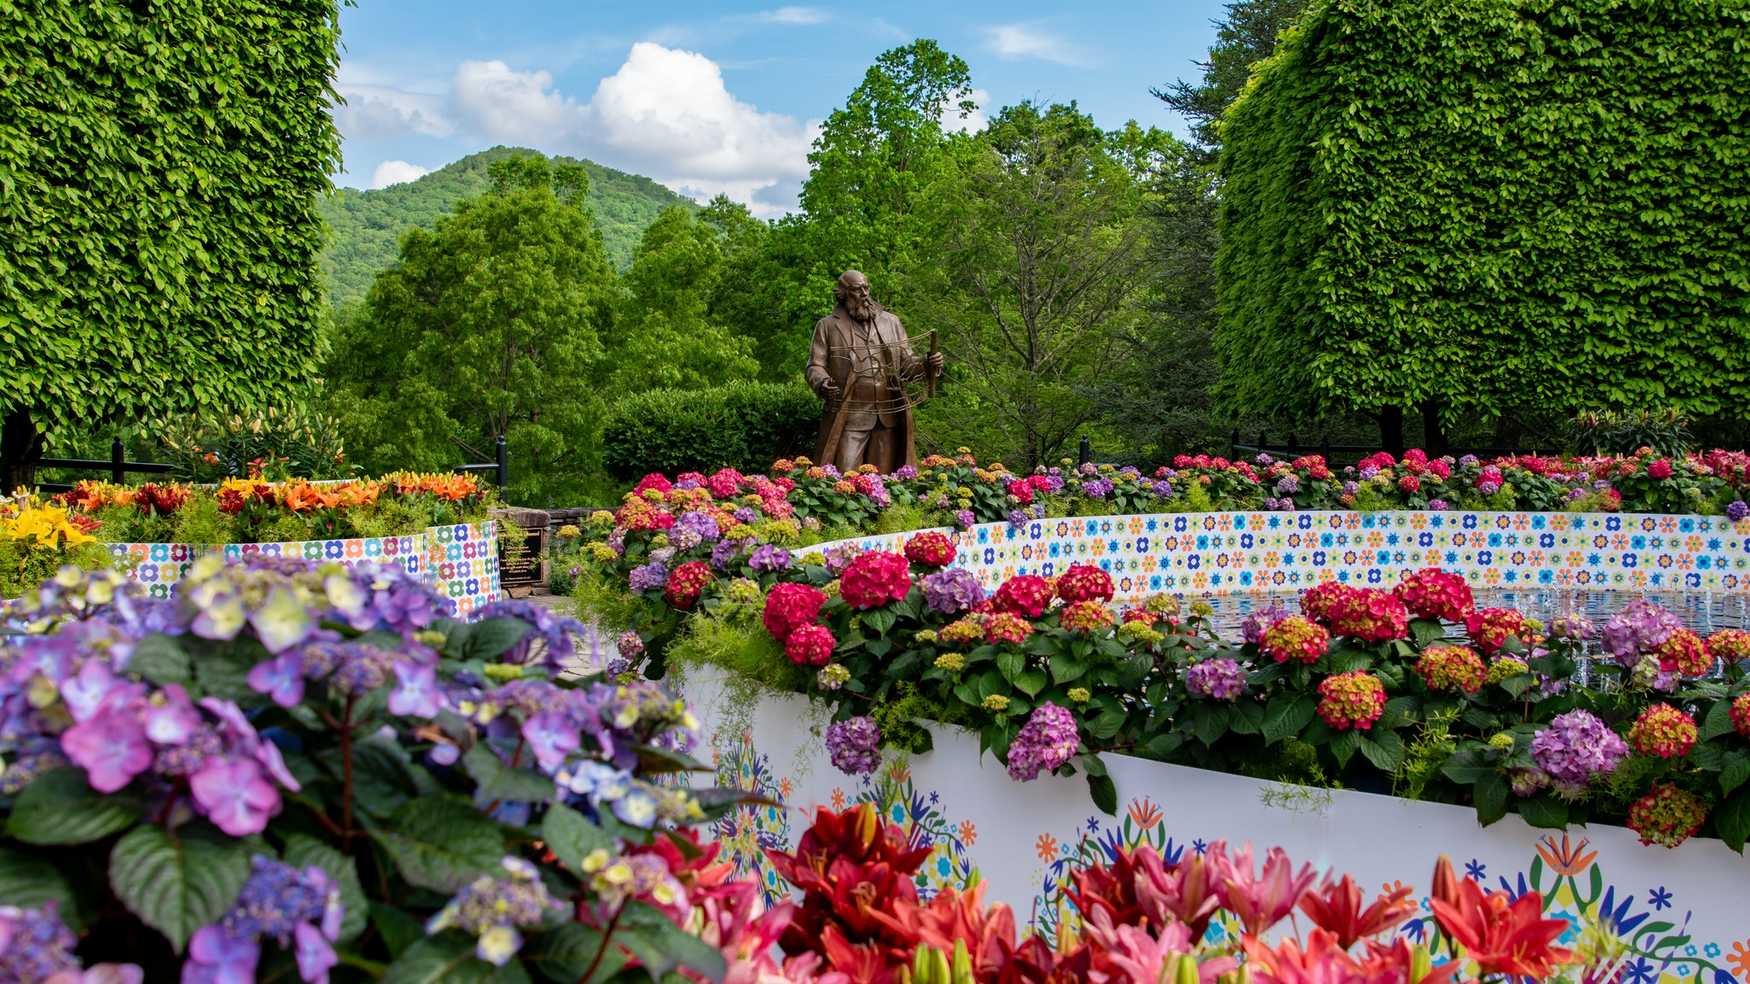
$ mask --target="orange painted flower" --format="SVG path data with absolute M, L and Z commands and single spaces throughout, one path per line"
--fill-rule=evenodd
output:
M 970 819 L 961 821 L 958 828 L 958 835 L 963 845 L 970 847 L 976 843 L 977 835 L 976 825 Z
M 1055 859 L 1058 851 L 1058 842 L 1049 833 L 1039 835 L 1035 843 L 1035 850 L 1037 855 L 1042 861 L 1049 862 Z
M 1144 798 L 1132 801 L 1128 810 L 1129 817 L 1139 830 L 1146 831 L 1151 830 L 1163 821 L 1163 813 L 1160 807 L 1148 798 Z
M 1571 845 L 1569 836 L 1563 832 L 1559 847 L 1553 835 L 1545 835 L 1537 847 L 1537 852 L 1546 864 L 1559 875 L 1571 877 L 1579 875 L 1588 869 L 1598 856 L 1598 851 L 1586 852 L 1588 841 L 1582 837 L 1576 845 Z

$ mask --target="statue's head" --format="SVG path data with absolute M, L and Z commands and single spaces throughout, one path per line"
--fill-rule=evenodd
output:
M 847 270 L 838 279 L 835 284 L 834 292 L 837 303 L 845 307 L 848 313 L 855 319 L 865 322 L 872 320 L 877 309 L 871 296 L 869 282 L 864 274 L 856 270 Z

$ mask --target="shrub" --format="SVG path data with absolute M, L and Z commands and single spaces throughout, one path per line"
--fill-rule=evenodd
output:
M 604 464 L 613 475 L 630 480 L 649 472 L 713 471 L 724 466 L 759 472 L 777 458 L 807 453 L 814 445 L 821 404 L 803 384 L 738 383 L 704 390 L 654 390 L 626 397 L 615 404 L 604 423 L 603 444 Z
M 1661 454 L 1680 455 L 1690 450 L 1692 438 L 1689 429 L 1689 418 L 1675 407 L 1659 411 L 1589 411 L 1577 415 L 1568 422 L 1564 433 L 1565 451 L 1585 455 L 1631 455 L 1644 446 Z

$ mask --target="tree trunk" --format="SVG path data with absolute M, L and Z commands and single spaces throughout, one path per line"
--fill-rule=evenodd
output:
M 1393 406 L 1382 407 L 1377 416 L 1380 433 L 1381 449 L 1400 456 L 1404 449 L 1404 417 L 1402 408 Z
M 17 488 L 34 484 L 35 464 L 42 458 L 45 444 L 44 436 L 37 431 L 28 408 L 20 407 L 7 412 L 0 422 L 0 495 L 7 495 Z
M 1444 454 L 1447 448 L 1447 440 L 1441 428 L 1439 416 L 1439 406 L 1433 401 L 1424 401 L 1420 406 L 1424 432 L 1423 449 L 1432 456 L 1438 456 Z

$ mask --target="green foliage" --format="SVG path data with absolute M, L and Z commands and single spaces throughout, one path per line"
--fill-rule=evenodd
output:
M 1681 455 L 1691 448 L 1688 417 L 1674 407 L 1661 411 L 1644 410 L 1623 412 L 1609 411 L 1580 413 L 1570 420 L 1565 432 L 1565 451 L 1586 455 L 1631 455 L 1645 446 L 1665 455 Z
M 1740 176 L 1750 164 L 1750 133 L 1741 124 L 1741 102 L 1721 95 L 1750 88 L 1750 10 L 1736 4 L 1663 4 L 1645 0 L 1496 0 L 1465 4 L 1336 0 L 1313 3 L 1228 112 L 1221 129 L 1223 194 L 1219 332 L 1224 401 L 1233 410 L 1272 405 L 1312 414 L 1333 406 L 1376 412 L 1423 406 L 1455 419 L 1597 407 L 1670 407 L 1705 416 L 1750 398 L 1750 356 L 1741 342 L 1750 319 L 1750 282 L 1741 241 L 1750 213 Z
M 1225 5 L 1226 17 L 1216 24 L 1218 41 L 1210 47 L 1206 61 L 1199 63 L 1203 77 L 1195 82 L 1180 79 L 1153 93 L 1170 107 L 1193 121 L 1192 130 L 1199 144 L 1207 148 L 1218 147 L 1220 140 L 1219 121 L 1227 108 L 1241 92 L 1250 77 L 1253 65 L 1271 54 L 1280 35 L 1292 22 L 1304 5 L 1304 0 L 1236 0 Z
M 49 579 L 62 566 L 70 564 L 84 570 L 98 570 L 111 566 L 112 559 L 108 549 L 100 543 L 88 543 L 69 548 L 54 549 L 34 546 L 30 540 L 0 537 L 0 598 L 18 598 L 27 590 Z
M 713 616 L 697 616 L 688 620 L 682 632 L 667 649 L 667 659 L 676 667 L 714 665 L 731 671 L 739 676 L 782 690 L 804 691 L 812 674 L 807 670 L 790 663 L 780 646 L 756 619 L 750 621 Z
M 374 278 L 397 262 L 399 241 L 412 228 L 430 231 L 462 201 L 485 193 L 490 186 L 488 171 L 492 163 L 510 156 L 539 154 L 526 148 L 496 147 L 461 159 L 410 182 L 373 190 L 338 188 L 320 200 L 319 209 L 330 230 L 330 240 L 320 259 L 332 304 L 339 309 L 364 301 Z M 589 161 L 555 157 L 554 163 L 578 163 L 586 169 L 589 179 L 588 204 L 601 233 L 608 258 L 622 269 L 632 260 L 634 246 L 646 226 L 666 208 L 693 208 L 689 200 L 646 177 L 624 173 Z
M 0 9 L 0 256 L 0 415 L 53 432 L 101 421 L 214 407 L 266 404 L 313 369 L 323 308 L 316 258 L 323 242 L 316 204 L 338 162 L 338 139 L 330 114 L 330 81 L 337 66 L 338 6 L 330 0 L 289 3 L 239 0 L 194 4 L 5 0 Z
M 740 383 L 704 390 L 653 390 L 624 397 L 610 410 L 603 426 L 603 461 L 610 473 L 630 480 L 650 472 L 712 471 L 725 466 L 761 472 L 777 458 L 809 452 L 814 442 L 821 407 L 818 400 L 800 381 L 788 384 Z
M 360 316 L 343 325 L 327 370 L 336 406 L 342 408 L 347 439 L 367 468 L 445 470 L 462 460 L 485 460 L 495 438 L 503 434 L 516 450 L 510 500 L 536 505 L 563 491 L 562 477 L 590 469 L 595 458 L 596 378 L 604 355 L 603 338 L 612 323 L 613 275 L 584 201 L 588 177 L 580 164 L 551 164 L 539 157 L 504 157 L 490 166 L 493 191 L 465 202 L 431 232 L 414 230 L 403 240 L 400 263 L 379 276 Z
M 148 428 L 158 436 L 163 459 L 179 466 L 178 475 L 197 482 L 215 482 L 225 477 L 255 475 L 272 480 L 295 478 L 330 480 L 350 477 L 358 470 L 346 463 L 339 421 L 321 408 L 322 392 L 313 388 L 300 391 L 288 400 L 256 413 L 221 415 L 208 409 L 181 417 L 161 420 Z

